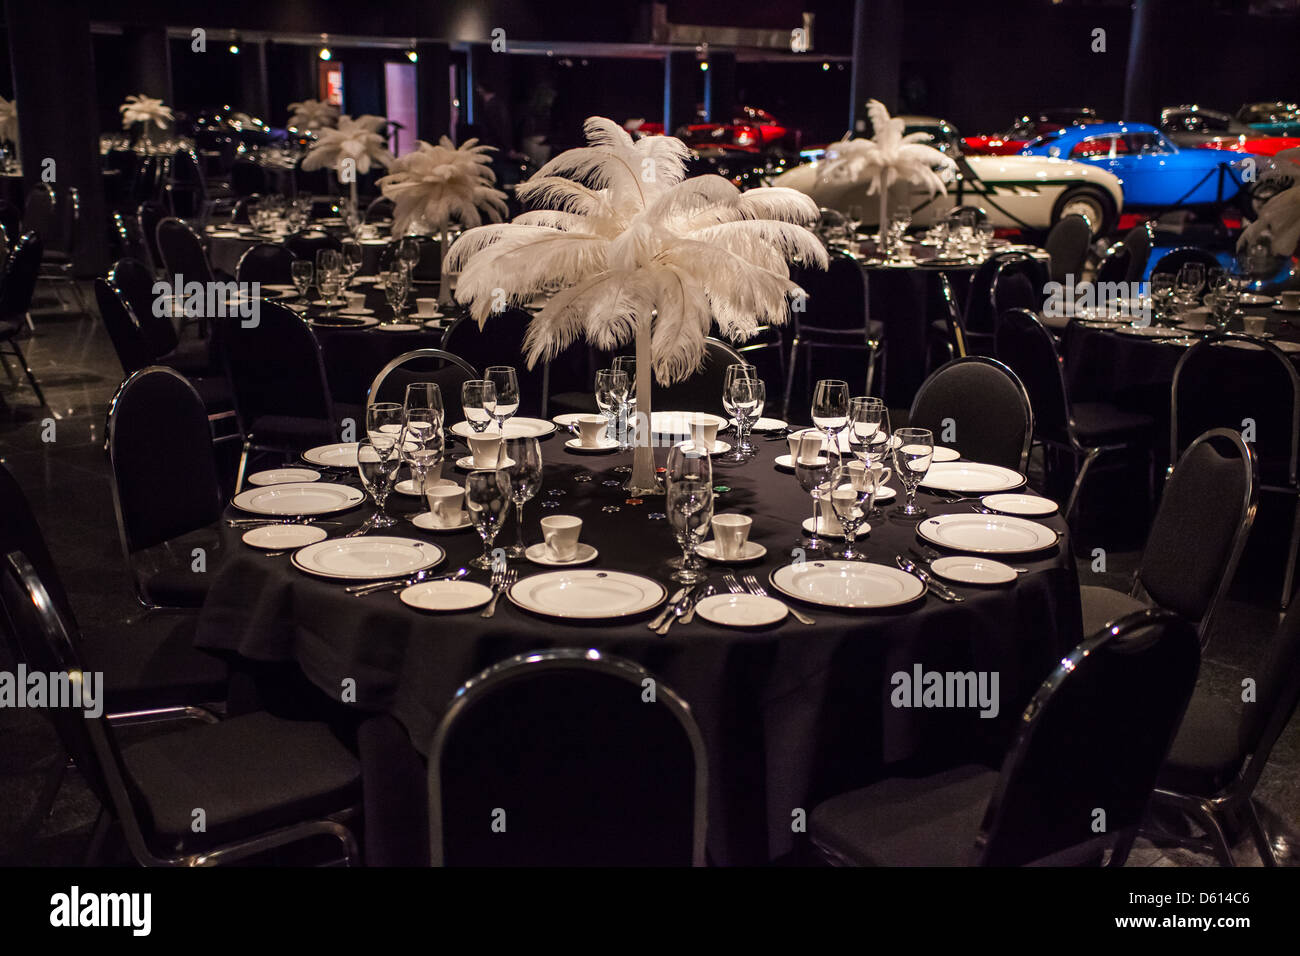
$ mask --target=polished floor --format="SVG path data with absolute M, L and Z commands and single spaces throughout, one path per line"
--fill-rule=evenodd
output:
M 97 319 L 45 297 L 34 313 L 35 333 L 22 344 L 51 404 L 47 410 L 37 406 L 30 388 L 11 379 L 0 379 L 0 457 L 28 492 L 81 622 L 127 621 L 137 614 L 117 537 L 102 441 L 106 406 L 122 376 L 108 339 Z M 65 759 L 49 726 L 38 716 L 24 710 L 0 710 L 0 865 L 74 864 L 82 860 L 99 804 L 74 771 L 69 773 L 48 819 L 26 826 L 47 771 Z M 1257 665 L 1264 640 L 1276 623 L 1276 613 L 1262 600 L 1233 600 L 1223 608 L 1201 669 L 1201 680 L 1215 693 L 1236 701 L 1242 679 Z M 1300 721 L 1293 720 L 1274 752 L 1257 791 L 1272 836 L 1287 863 L 1300 864 Z M 1142 839 L 1129 859 L 1130 866 L 1215 865 L 1209 854 L 1157 846 Z M 1093 573 L 1090 560 L 1080 562 L 1081 581 L 1125 587 L 1138 555 L 1132 551 L 1108 554 L 1106 573 Z M 1244 832 L 1234 852 L 1239 865 L 1260 865 L 1254 846 Z M 0 648 L 0 670 L 13 666 Z

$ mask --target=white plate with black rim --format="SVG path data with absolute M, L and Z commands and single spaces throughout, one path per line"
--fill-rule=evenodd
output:
M 979 554 L 1011 554 L 1036 552 L 1054 547 L 1059 539 L 1058 533 L 1042 524 L 1019 517 L 999 514 L 959 513 L 928 518 L 920 522 L 917 528 L 918 535 L 928 542 L 951 550 Z
M 786 595 L 808 603 L 829 607 L 856 609 L 871 609 L 895 607 L 915 601 L 925 593 L 925 586 L 919 579 L 896 568 L 867 562 L 830 560 L 803 562 L 778 568 L 771 573 L 770 580 L 773 586 Z
M 302 458 L 309 463 L 327 467 L 355 469 L 358 463 L 357 458 L 358 442 L 330 444 L 314 447 L 302 453 Z
M 259 487 L 241 492 L 232 499 L 232 504 L 243 511 L 261 515 L 294 516 L 320 515 L 340 512 L 353 508 L 365 500 L 365 494 L 358 489 L 347 485 L 325 482 L 297 482 Z
M 256 486 L 263 486 L 290 483 L 302 483 L 318 481 L 321 477 L 320 473 L 312 469 L 290 467 L 260 471 L 247 476 L 246 481 L 250 484 Z
M 788 428 L 788 424 L 785 420 L 767 417 L 760 417 L 751 427 L 751 431 L 756 433 L 773 432 L 781 431 Z M 733 428 L 737 427 L 737 423 L 734 418 L 728 421 L 729 426 Z
M 504 435 L 506 439 L 526 437 L 531 438 L 541 438 L 554 433 L 558 429 L 554 421 L 523 417 L 513 417 L 505 422 Z M 460 421 L 451 426 L 451 431 L 459 437 L 468 438 L 476 434 L 501 434 L 502 431 L 495 421 L 491 422 L 483 432 L 475 432 L 467 421 Z
M 508 599 L 521 608 L 550 618 L 576 620 L 609 620 L 641 614 L 658 606 L 667 597 L 667 590 L 659 582 L 643 576 L 623 572 L 592 569 L 577 569 L 536 574 L 519 580 L 507 592 Z
M 296 551 L 291 558 L 293 566 L 310 575 L 335 580 L 367 581 L 398 577 L 435 567 L 445 556 L 445 551 L 436 544 L 415 539 L 376 535 L 351 538 L 328 539 Z
M 939 558 L 931 562 L 930 569 L 941 578 L 959 583 L 979 585 L 996 585 L 1009 583 L 1016 580 L 1017 572 L 1009 566 L 1001 562 L 987 558 L 959 555 Z
M 1049 498 L 1028 494 L 1012 494 L 1003 493 L 984 496 L 981 500 L 982 505 L 999 513 L 1024 516 L 1043 516 L 1055 513 L 1058 509 L 1057 503 Z
M 1025 476 L 1011 469 L 996 465 L 974 462 L 937 462 L 932 464 L 921 483 L 924 488 L 965 494 L 980 493 L 991 493 L 1010 490 L 1022 486 L 1026 480 Z
M 716 424 L 719 429 L 725 429 L 730 424 L 727 418 L 711 413 L 684 411 L 662 411 L 651 413 L 651 430 L 654 434 L 690 436 L 692 423 Z
M 248 530 L 242 537 L 243 542 L 249 546 L 263 550 L 274 551 L 295 549 L 324 540 L 328 536 L 324 529 L 313 525 L 295 524 L 275 524 Z

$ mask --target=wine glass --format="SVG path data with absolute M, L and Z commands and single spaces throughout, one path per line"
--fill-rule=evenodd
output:
M 392 323 L 400 323 L 404 315 L 408 296 L 410 289 L 410 275 L 400 268 L 395 268 L 386 274 L 384 282 L 384 290 L 386 299 L 393 312 Z
M 839 467 L 831 473 L 824 493 L 844 530 L 846 544 L 840 556 L 847 561 L 865 557 L 856 547 L 856 536 L 873 506 L 877 488 L 875 472 L 864 462 L 854 461 Z
M 674 446 L 669 453 L 666 466 L 666 507 L 668 519 L 683 553 L 680 568 L 672 576 L 673 580 L 683 584 L 696 584 L 707 576 L 695 551 L 709 532 L 713 511 L 712 465 L 709 448 L 688 440 Z
M 365 426 L 368 439 L 376 449 L 389 453 L 396 447 L 404 422 L 404 407 L 396 402 L 375 402 L 367 405 Z
M 620 415 L 619 429 L 620 451 L 630 450 L 631 446 L 630 434 L 631 430 L 631 419 L 636 403 L 636 360 L 634 355 L 621 355 L 614 358 L 612 364 L 612 370 L 624 372 L 627 379 L 627 394 Z M 631 472 L 630 466 L 624 465 L 614 468 L 615 473 Z
M 848 225 L 850 241 L 856 241 L 863 218 L 863 209 L 861 205 L 849 205 L 846 210 L 846 216 Z
M 523 557 L 526 549 L 523 533 L 523 505 L 537 495 L 541 487 L 543 471 L 541 446 L 537 438 L 506 438 L 504 450 L 507 458 L 511 463 L 504 468 L 507 478 L 510 496 L 515 506 L 516 524 L 516 543 L 506 551 L 511 557 Z
M 385 513 L 384 506 L 393 484 L 393 480 L 400 464 L 400 456 L 392 453 L 397 441 L 393 441 L 386 447 L 378 446 L 368 438 L 359 440 L 357 452 L 357 470 L 363 486 L 375 503 L 376 511 L 367 524 L 372 528 L 383 528 L 393 526 L 397 522 Z
M 731 453 L 724 456 L 724 460 L 739 462 L 747 461 L 755 453 L 749 438 L 751 428 L 761 415 L 765 402 L 765 384 L 757 378 L 755 366 L 743 364 L 733 364 L 725 370 L 723 401 L 724 408 L 736 422 L 736 444 Z
M 509 484 L 504 470 L 479 470 L 470 472 L 466 479 L 466 507 L 484 544 L 483 554 L 470 562 L 471 566 L 481 569 L 491 569 L 493 565 L 491 553 L 494 540 L 504 521 L 510 502 Z
M 617 433 L 618 420 L 626 404 L 629 385 L 626 372 L 604 369 L 596 372 L 594 395 L 598 408 L 607 419 L 607 436 L 620 441 L 620 448 L 622 439 Z
M 341 244 L 342 258 L 342 267 L 345 277 L 345 287 L 350 286 L 354 278 L 362 267 L 364 259 L 364 250 L 360 243 L 351 237 L 343 240 Z
M 399 240 L 396 257 L 403 267 L 408 278 L 413 278 L 413 271 L 421 259 L 421 251 L 419 239 L 408 236 Z
M 1167 308 L 1167 304 L 1173 293 L 1175 276 L 1171 273 L 1152 273 L 1150 280 L 1150 288 L 1152 301 L 1158 317 L 1163 315 Z
M 1193 305 L 1205 282 L 1206 272 L 1204 264 L 1199 262 L 1188 262 L 1183 264 L 1176 276 L 1175 283 L 1176 298 L 1181 308 L 1188 308 Z
M 407 385 L 403 405 L 407 418 L 415 418 L 419 420 L 427 420 L 441 428 L 445 420 L 445 411 L 439 384 L 432 382 L 414 382 Z
M 490 366 L 485 371 L 484 378 L 495 386 L 496 401 L 492 414 L 502 434 L 505 434 L 505 422 L 517 413 L 520 403 L 519 386 L 515 368 L 507 366 Z
M 927 429 L 907 427 L 898 429 L 895 434 L 897 442 L 894 452 L 895 469 L 907 493 L 907 501 L 898 513 L 913 517 L 921 517 L 927 514 L 924 507 L 916 504 L 915 498 L 919 485 L 928 471 L 932 461 L 934 440 L 932 432 Z
M 475 433 L 483 433 L 493 421 L 497 399 L 496 388 L 493 382 L 479 379 L 466 381 L 462 386 L 462 405 L 466 421 Z
M 313 263 L 309 260 L 295 258 L 291 264 L 291 277 L 298 294 L 297 303 L 305 305 L 308 301 L 306 295 L 308 289 L 312 286 L 314 271 Z
M 444 436 L 438 424 L 425 418 L 409 417 L 401 432 L 400 458 L 410 467 L 414 489 L 423 502 L 425 497 L 429 475 L 433 472 L 440 472 L 444 453 Z M 408 411 L 408 417 L 421 414 L 418 409 Z
M 826 379 L 816 382 L 812 405 L 812 423 L 827 436 L 830 453 L 838 457 L 839 451 L 838 435 L 846 427 L 849 404 L 849 391 L 847 383 L 841 380 Z
M 846 436 L 849 449 L 856 459 L 871 467 L 881 464 L 888 451 L 890 442 L 888 409 L 880 398 L 869 396 L 851 398 Z M 874 495 L 872 505 L 866 517 L 873 520 L 882 517 L 882 512 L 874 503 Z
M 823 551 L 827 545 L 817 534 L 819 524 L 821 495 L 830 471 L 829 462 L 829 454 L 823 454 L 823 449 L 816 447 L 811 439 L 811 435 L 807 432 L 795 461 L 795 475 L 802 489 L 809 494 L 812 500 L 812 529 L 809 533 L 805 548 L 809 551 Z

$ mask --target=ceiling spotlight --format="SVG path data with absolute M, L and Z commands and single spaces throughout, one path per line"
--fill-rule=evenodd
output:
M 709 65 L 707 61 L 700 61 L 700 70 L 707 72 L 709 68 Z
M 332 57 L 332 51 L 327 47 L 322 47 L 318 54 L 319 58 L 324 61 L 329 61 Z
M 230 54 L 237 54 L 241 51 L 237 43 L 231 43 L 228 49 Z
M 830 71 L 830 64 L 827 62 L 823 62 L 822 67 L 823 71 Z
M 407 57 L 410 62 L 414 63 L 418 62 L 418 53 L 413 49 L 407 51 L 406 54 Z

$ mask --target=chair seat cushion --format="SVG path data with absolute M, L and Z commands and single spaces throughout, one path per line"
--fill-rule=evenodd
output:
M 826 800 L 812 811 L 809 833 L 814 843 L 836 861 L 849 865 L 873 866 L 969 866 L 979 862 L 975 844 L 987 805 L 1000 775 L 982 765 L 966 765 L 923 778 L 894 778 Z
M 1083 633 L 1085 637 L 1093 635 L 1108 623 L 1123 617 L 1133 612 L 1145 609 L 1148 605 L 1125 593 L 1110 588 L 1091 586 L 1080 586 L 1082 613 Z
M 225 699 L 229 669 L 221 659 L 195 648 L 193 640 L 198 616 L 192 612 L 161 611 L 150 613 L 140 621 L 83 631 L 80 650 L 88 670 L 103 672 L 106 699 L 105 712 L 112 713 L 161 707 L 201 704 Z
M 133 558 L 145 594 L 152 602 L 166 607 L 183 608 L 196 608 L 202 606 L 222 556 L 220 537 L 214 528 L 205 526 L 172 538 L 162 544 L 139 551 Z M 194 553 L 195 548 L 203 550 L 201 570 L 196 570 L 198 557 Z
M 1106 403 L 1077 403 L 1072 406 L 1075 434 L 1082 445 L 1092 446 L 1130 443 L 1149 435 L 1155 426 L 1154 419 L 1149 415 L 1128 411 Z
M 285 720 L 262 711 L 145 740 L 126 748 L 122 753 L 155 829 L 171 849 L 191 851 L 336 813 L 355 804 L 359 798 L 360 771 L 357 759 L 322 722 Z M 203 809 L 207 832 L 195 834 L 192 829 L 195 808 Z
M 1215 795 L 1233 779 L 1244 763 L 1239 744 L 1240 717 L 1228 703 L 1198 689 L 1191 700 L 1168 756 L 1157 777 L 1157 788 L 1206 797 Z

